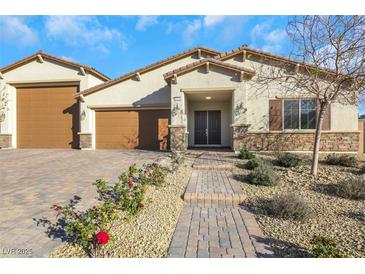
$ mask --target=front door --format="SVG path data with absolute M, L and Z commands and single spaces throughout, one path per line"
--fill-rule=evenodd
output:
M 195 111 L 195 145 L 221 145 L 221 111 Z

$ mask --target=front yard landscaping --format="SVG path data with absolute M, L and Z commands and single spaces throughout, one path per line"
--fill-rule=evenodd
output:
M 165 257 L 181 210 L 183 206 L 183 201 L 181 198 L 187 184 L 191 171 L 191 163 L 188 158 L 181 164 L 174 164 L 172 159 L 169 158 L 158 164 L 170 170 L 166 175 L 163 183 L 155 184 L 152 182 L 146 185 L 142 203 L 139 199 L 134 207 L 133 202 L 127 204 L 127 208 L 132 210 L 133 215 L 123 208 L 120 219 L 112 222 L 108 235 L 110 234 L 110 241 L 106 244 L 101 245 L 96 257 L 115 257 L 146 258 Z M 50 257 L 86 257 L 91 256 L 79 245 L 73 245 L 70 240 L 66 244 L 55 250 Z M 125 185 L 127 189 L 135 187 L 135 181 L 126 179 L 129 182 Z M 153 182 L 159 179 L 152 173 Z M 97 245 L 100 240 L 97 239 Z
M 286 155 L 277 157 L 267 154 L 256 154 L 256 158 L 262 158 L 258 161 L 238 160 L 233 171 L 236 178 L 242 181 L 242 188 L 247 197 L 246 206 L 254 213 L 261 228 L 270 239 L 270 243 L 277 255 L 281 257 L 297 257 L 340 256 L 365 257 L 365 209 L 364 190 L 361 166 L 350 159 L 340 159 L 346 166 L 341 165 L 330 157 L 320 163 L 319 171 L 317 177 L 310 175 L 310 159 L 300 156 L 300 158 L 304 158 L 302 162 L 295 158 L 291 158 Z M 275 165 L 269 164 L 269 168 L 256 168 L 266 161 Z M 252 180 L 252 174 L 255 174 L 255 180 Z M 322 248 L 324 244 L 329 248 Z M 269 170 L 273 169 L 274 174 Z

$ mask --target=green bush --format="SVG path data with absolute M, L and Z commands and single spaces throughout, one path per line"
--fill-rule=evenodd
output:
M 350 199 L 359 200 L 365 200 L 365 180 L 361 178 L 358 178 L 354 179 L 349 179 L 342 182 L 338 184 L 338 188 L 339 194 L 342 197 Z
M 351 155 L 342 154 L 338 155 L 334 154 L 330 154 L 326 156 L 325 161 L 327 164 L 331 165 L 335 165 L 347 167 L 357 167 L 358 165 L 358 163 L 356 157 Z
M 260 165 L 264 165 L 265 164 L 263 160 L 259 158 L 255 158 L 250 160 L 245 164 L 245 168 L 250 170 L 254 170 L 256 168 Z
M 365 164 L 364 164 L 358 169 L 360 169 L 360 173 L 363 174 L 365 174 Z
M 278 165 L 284 167 L 296 167 L 300 165 L 302 163 L 302 159 L 298 156 L 294 154 L 288 153 L 279 153 L 276 160 Z
M 304 221 L 310 218 L 312 214 L 312 211 L 306 203 L 299 197 L 291 193 L 279 195 L 273 198 L 269 204 L 269 212 L 273 215 L 281 218 L 288 219 L 292 219 L 302 221 Z
M 165 181 L 168 171 L 167 169 L 156 163 L 152 163 L 145 166 L 144 167 L 140 172 L 140 177 L 143 184 L 161 186 Z
M 312 250 L 314 257 L 319 258 L 340 258 L 349 257 L 349 255 L 345 254 L 344 254 L 337 248 L 337 244 L 335 239 L 333 238 L 315 235 L 311 241 L 313 248 Z
M 255 155 L 251 152 L 245 148 L 241 148 L 243 149 L 240 149 L 238 156 L 239 159 L 251 159 L 255 158 Z
M 278 180 L 274 173 L 274 172 L 271 166 L 266 164 L 261 164 L 263 165 L 259 165 L 248 175 L 248 179 L 251 184 L 267 186 L 274 186 L 278 184 Z
M 111 201 L 103 202 L 98 205 L 83 211 L 77 211 L 72 203 L 67 206 L 63 207 L 55 205 L 51 208 L 58 212 L 56 217 L 62 220 L 62 225 L 56 228 L 64 230 L 65 234 L 72 240 L 72 244 L 82 247 L 89 257 L 97 257 L 101 244 L 106 244 L 109 240 L 109 232 L 111 228 L 111 222 L 120 219 L 120 212 L 116 209 L 115 204 Z M 108 239 L 103 243 L 98 243 L 98 233 L 103 233 L 108 235 Z

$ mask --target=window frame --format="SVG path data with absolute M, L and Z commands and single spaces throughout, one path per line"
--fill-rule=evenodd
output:
M 317 122 L 317 109 L 318 111 L 317 102 L 317 98 L 311 97 L 307 97 L 303 98 L 283 98 L 282 101 L 282 131 L 287 131 L 291 132 L 296 131 L 307 131 L 311 132 L 316 130 Z M 315 121 L 315 127 L 312 129 L 302 129 L 301 126 L 301 120 L 302 112 L 301 101 L 304 100 L 315 100 L 316 104 L 315 113 L 316 120 Z M 299 106 L 298 111 L 299 113 L 298 118 L 299 128 L 295 129 L 286 129 L 285 126 L 285 101 L 294 101 L 292 100 L 298 101 Z

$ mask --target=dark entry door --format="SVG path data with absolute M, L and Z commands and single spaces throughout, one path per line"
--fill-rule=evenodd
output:
M 208 143 L 207 134 L 207 111 L 195 111 L 195 144 L 199 145 L 205 145 Z
M 213 145 L 220 145 L 221 143 L 221 112 L 219 111 L 208 111 L 208 144 Z
M 221 111 L 195 111 L 195 145 L 221 145 Z

